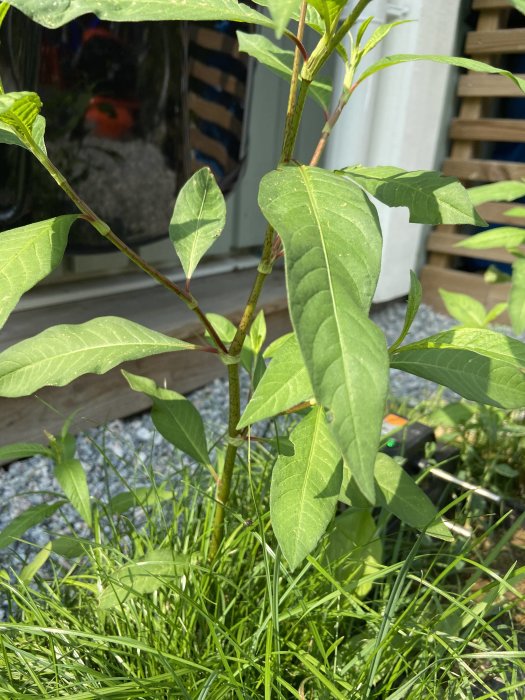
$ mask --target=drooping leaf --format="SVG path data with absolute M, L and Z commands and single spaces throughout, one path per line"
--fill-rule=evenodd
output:
M 316 407 L 294 428 L 289 437 L 294 446 L 294 456 L 279 456 L 273 469 L 270 496 L 270 511 L 273 530 L 285 557 L 292 569 L 296 568 L 315 547 L 324 533 L 334 514 L 342 478 L 340 451 L 333 438 L 327 425 L 323 408 Z
M 486 310 L 483 304 L 476 299 L 466 294 L 451 292 L 439 288 L 439 293 L 444 303 L 448 313 L 461 324 L 467 327 L 482 328 L 485 324 Z
M 357 166 L 343 169 L 344 176 L 348 177 L 386 205 L 393 207 L 408 207 L 410 215 L 410 223 L 443 224 L 473 224 L 481 226 L 486 225 L 474 208 L 467 191 L 456 178 L 444 176 L 440 173 L 432 171 L 408 171 L 392 166 L 367 167 Z
M 455 244 L 456 248 L 464 248 L 480 250 L 500 247 L 509 248 L 513 248 L 525 243 L 525 229 L 514 227 L 498 227 L 487 231 L 473 235 Z
M 123 566 L 115 572 L 113 579 L 102 592 L 99 601 L 100 608 L 106 610 L 123 604 L 136 595 L 142 595 L 154 592 L 167 583 L 172 584 L 180 579 L 190 564 L 190 556 L 174 553 L 171 548 L 162 548 L 150 552 L 140 559 Z
M 10 4 L 40 24 L 51 29 L 59 27 L 86 13 L 94 13 L 100 20 L 137 22 L 150 21 L 178 21 L 182 20 L 195 21 L 221 20 L 239 22 L 249 22 L 270 27 L 274 24 L 272 20 L 237 0 L 168 0 L 96 0 L 9 0 Z
M 288 81 L 291 79 L 294 56 L 294 50 L 283 49 L 275 44 L 269 39 L 260 34 L 246 33 L 238 30 L 237 35 L 239 42 L 239 50 L 247 53 L 266 66 L 282 78 Z M 329 110 L 331 95 L 331 86 L 329 82 L 318 78 L 312 82 L 309 93 L 321 106 L 325 110 Z
M 474 206 L 478 206 L 487 202 L 502 201 L 508 202 L 519 198 L 525 196 L 525 182 L 521 181 L 511 181 L 498 182 L 472 187 L 468 189 L 469 196 Z
M 222 232 L 226 221 L 226 206 L 224 197 L 210 169 L 206 167 L 199 170 L 186 182 L 178 194 L 169 228 L 169 235 L 184 270 L 187 279 L 191 278 L 196 267 L 203 256 Z
M 32 136 L 34 123 L 38 116 L 42 105 L 39 96 L 35 93 L 24 91 L 22 92 L 11 92 L 0 95 L 0 134 L 5 133 L 7 138 L 17 137 L 27 147 L 24 138 Z
M 296 339 L 293 334 L 275 353 L 268 367 L 251 398 L 238 424 L 238 430 L 260 420 L 272 417 L 299 404 L 312 398 L 313 392 L 307 370 Z
M 346 587 L 354 589 L 357 596 L 362 597 L 366 596 L 371 589 L 373 583 L 368 581 L 361 583 L 362 579 L 381 570 L 382 550 L 381 540 L 377 535 L 377 526 L 369 510 L 358 510 L 348 509 L 335 518 L 334 524 L 329 533 L 328 545 L 325 552 L 326 559 L 334 568 L 334 577 Z
M 86 474 L 80 461 L 76 459 L 70 459 L 59 463 L 55 465 L 54 474 L 65 495 L 76 510 L 90 528 L 92 525 L 92 513 L 90 501 L 90 497 Z
M 12 544 L 13 541 L 23 536 L 26 531 L 42 522 L 53 514 L 64 502 L 58 501 L 51 504 L 38 504 L 30 507 L 18 516 L 13 519 L 0 533 L 0 550 Z
M 298 11 L 302 0 L 269 0 L 267 4 L 274 22 L 275 28 L 275 33 L 277 38 L 281 37 L 294 13 Z
M 416 316 L 422 300 L 422 286 L 416 274 L 410 269 L 410 288 L 408 298 L 404 324 L 400 335 L 390 348 L 389 351 L 391 353 L 402 343 L 409 331 Z
M 398 54 L 385 57 L 381 59 L 365 70 L 359 77 L 359 82 L 376 73 L 387 68 L 407 62 L 424 61 L 429 61 L 458 67 L 477 72 L 502 75 L 508 78 L 514 82 L 522 92 L 525 92 L 525 81 L 509 71 L 472 59 L 440 55 L 420 54 Z
M 495 320 L 499 316 L 507 310 L 508 306 L 508 302 L 500 302 L 490 309 L 486 314 L 484 321 L 484 326 L 486 326 Z
M 52 543 L 48 542 L 33 558 L 30 562 L 23 567 L 19 575 L 20 579 L 27 586 L 49 558 L 52 551 Z
M 438 518 L 438 511 L 426 494 L 422 490 L 395 460 L 383 453 L 378 453 L 375 466 L 375 473 L 378 502 L 386 508 L 403 522 L 420 530 L 425 530 L 430 536 L 449 541 L 454 540 L 448 529 Z
M 65 250 L 71 225 L 79 217 L 71 215 L 62 216 L 3 232 L 0 237 L 0 329 L 4 325 L 11 312 L 16 306 L 21 296 L 46 276 L 60 264 Z
M 517 334 L 521 334 L 525 329 L 525 259 L 519 259 L 514 262 L 512 268 L 512 285 L 510 294 L 508 310 L 512 325 L 513 331 Z
M 108 503 L 108 511 L 113 515 L 120 515 L 133 507 L 141 506 L 142 508 L 154 505 L 161 502 L 175 498 L 175 492 L 164 488 L 146 487 L 139 487 L 121 492 L 112 497 Z
M 316 168 L 301 166 L 283 168 L 268 174 L 262 180 L 259 193 L 259 204 L 266 218 L 280 235 L 284 245 L 289 304 L 293 324 L 317 403 L 328 408 L 332 419 L 330 426 L 346 459 L 351 465 L 360 489 L 368 497 L 373 498 L 373 466 L 380 433 L 388 380 L 388 360 L 385 339 L 382 333 L 367 317 L 378 278 L 381 255 L 381 236 L 376 211 L 362 190 L 348 179 Z
M 449 387 L 465 398 L 503 408 L 520 408 L 525 406 L 525 344 L 499 333 L 486 329 L 456 328 L 399 348 L 391 357 L 391 366 Z
M 0 396 L 11 397 L 28 395 L 44 386 L 63 386 L 86 373 L 102 374 L 124 361 L 142 358 L 161 353 L 195 349 L 195 346 L 149 329 L 131 321 L 117 317 L 101 317 L 78 325 L 63 325 L 52 327 L 29 339 L 21 341 L 0 353 Z
M 21 459 L 25 459 L 37 455 L 49 457 L 51 456 L 51 450 L 47 447 L 38 443 L 16 443 L 0 447 L 0 460 L 12 462 Z
M 122 371 L 123 375 L 132 389 L 145 394 L 153 399 L 153 406 L 151 414 L 152 420 L 159 433 L 173 445 L 193 458 L 198 462 L 205 465 L 209 464 L 209 457 L 204 426 L 201 416 L 191 402 L 182 395 L 172 390 L 157 387 L 153 380 Z

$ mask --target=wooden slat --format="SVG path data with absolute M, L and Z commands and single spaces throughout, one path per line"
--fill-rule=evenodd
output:
M 446 313 L 446 310 L 438 291 L 441 288 L 448 291 L 472 295 L 483 303 L 488 308 L 492 308 L 495 304 L 509 300 L 510 283 L 496 284 L 489 284 L 485 282 L 482 275 L 444 268 L 437 268 L 431 265 L 426 265 L 423 269 L 420 277 L 423 289 L 423 301 L 438 311 Z M 497 319 L 503 323 L 510 323 L 506 313 Z
M 508 226 L 516 226 L 521 228 L 525 226 L 525 219 L 522 217 L 513 217 L 505 216 L 506 211 L 517 206 L 523 206 L 518 203 L 508 202 L 488 202 L 477 207 L 477 209 L 480 214 L 487 222 L 501 224 Z
M 226 172 L 228 171 L 237 165 L 236 161 L 233 161 L 229 155 L 226 148 L 218 141 L 207 136 L 194 127 L 190 127 L 190 143 L 192 148 L 196 148 L 206 155 L 216 160 Z
M 227 131 L 232 132 L 240 138 L 242 130 L 242 124 L 228 109 L 221 105 L 202 98 L 191 91 L 188 100 L 188 104 L 190 111 L 194 112 L 200 118 L 218 125 Z
M 492 31 L 478 31 L 468 32 L 465 48 L 466 55 L 491 54 L 504 54 L 521 53 L 525 51 L 525 28 L 518 28 L 516 29 L 503 29 Z
M 457 177 L 463 180 L 474 182 L 478 181 L 493 182 L 510 179 L 518 179 L 525 178 L 525 163 L 476 159 L 462 160 L 453 158 L 449 158 L 444 161 L 442 170 L 444 174 Z
M 510 0 L 473 0 L 472 5 L 472 9 L 476 10 L 499 9 L 510 9 L 512 6 Z
M 211 66 L 206 65 L 196 60 L 191 60 L 189 72 L 191 76 L 204 83 L 227 92 L 241 100 L 244 98 L 246 90 L 245 82 L 239 80 L 233 75 L 220 70 Z
M 469 73 L 460 76 L 458 83 L 458 88 L 457 93 L 459 97 L 524 97 L 523 93 L 513 81 L 504 76 L 488 74 L 479 74 Z M 520 78 L 525 79 L 525 74 L 517 74 Z
M 458 139 L 468 141 L 493 141 L 514 142 L 525 143 L 525 119 L 490 119 L 486 118 L 476 119 L 468 119 L 459 117 L 452 120 L 450 131 L 450 136 L 454 139 Z
M 510 263 L 514 262 L 514 257 L 504 249 L 500 248 L 487 250 L 474 250 L 466 248 L 455 248 L 454 245 L 470 237 L 453 233 L 445 233 L 435 232 L 430 235 L 427 241 L 427 250 L 430 252 L 435 252 L 448 255 L 452 257 L 461 257 L 484 260 L 493 262 Z
M 191 34 L 191 39 L 200 47 L 215 51 L 227 53 L 238 59 L 240 56 L 238 49 L 238 43 L 235 38 L 225 33 L 202 27 L 197 27 Z

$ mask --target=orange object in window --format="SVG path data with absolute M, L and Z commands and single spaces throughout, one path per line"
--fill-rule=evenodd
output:
M 135 123 L 134 113 L 139 106 L 135 101 L 123 100 L 115 98 L 97 96 L 90 99 L 88 107 L 85 114 L 85 122 L 87 127 L 91 129 L 96 136 L 111 139 L 122 139 L 129 135 Z

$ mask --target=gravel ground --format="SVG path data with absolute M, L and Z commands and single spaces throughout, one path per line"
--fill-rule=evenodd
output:
M 124 489 L 123 483 L 127 482 L 137 486 L 145 483 L 145 465 L 153 464 L 155 473 L 159 480 L 175 478 L 186 458 L 169 445 L 155 430 L 147 413 L 125 420 L 115 420 L 104 427 L 91 430 L 79 436 L 77 442 L 77 454 L 86 469 L 92 495 L 103 500 Z M 0 471 L 0 487 L 1 501 L 4 505 L 0 513 L 0 529 L 4 528 L 11 520 L 33 504 L 50 501 L 49 492 L 58 492 L 59 488 L 53 476 L 52 463 L 40 456 L 11 464 L 8 471 Z M 209 429 L 209 444 L 213 443 L 225 430 L 224 400 L 226 389 L 225 380 L 218 379 L 190 396 Z M 18 542 L 9 549 L 0 551 L 0 568 L 19 570 L 20 566 L 38 551 L 32 543 L 42 547 L 49 539 L 50 533 L 64 532 L 64 518 L 57 514 L 49 519 L 45 525 L 34 528 L 25 535 L 26 542 Z M 407 399 L 412 405 L 432 395 L 437 385 L 393 369 L 391 380 L 391 391 L 394 396 Z M 397 338 L 404 321 L 405 304 L 395 302 L 374 310 L 373 319 L 385 331 L 389 345 Z M 450 318 L 434 312 L 428 307 L 422 306 L 409 335 L 409 340 L 426 337 L 450 327 L 452 323 Z M 65 510 L 80 534 L 87 534 L 72 511 Z M 103 452 L 116 468 L 108 469 Z M 453 392 L 448 392 L 447 397 L 454 397 Z M 103 451 L 95 447 L 103 445 Z

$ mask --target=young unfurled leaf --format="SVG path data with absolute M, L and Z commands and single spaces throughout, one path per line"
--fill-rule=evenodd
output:
M 484 321 L 484 327 L 491 323 L 499 316 L 507 310 L 508 306 L 508 302 L 502 302 L 497 304 L 493 307 L 487 312 Z
M 68 459 L 55 465 L 54 474 L 65 495 L 76 510 L 90 528 L 92 525 L 92 513 L 90 501 L 90 497 L 86 474 L 80 461 L 76 459 Z
M 11 92 L 0 95 L 0 135 L 3 131 L 7 134 L 7 138 L 15 136 L 27 147 L 24 138 L 28 136 L 31 137 L 34 124 L 42 106 L 41 100 L 36 93 L 28 92 Z
M 477 213 L 466 190 L 456 178 L 444 176 L 440 173 L 431 171 L 408 171 L 392 166 L 365 167 L 364 166 L 347 167 L 341 172 L 389 207 L 408 207 L 410 215 L 410 222 L 432 224 L 473 224 L 482 226 L 487 224 Z
M 64 386 L 81 375 L 89 373 L 102 374 L 124 361 L 142 358 L 162 353 L 195 349 L 196 346 L 149 329 L 131 321 L 117 317 L 100 317 L 82 324 L 54 326 L 31 338 L 21 341 L 0 353 L 0 396 L 11 397 L 28 395 L 44 386 Z
M 375 469 L 378 502 L 403 522 L 417 529 L 426 531 L 431 536 L 450 541 L 454 540 L 448 529 L 438 518 L 437 510 L 429 498 L 396 461 L 386 454 L 379 453 L 376 460 Z
M 512 284 L 508 308 L 513 330 L 516 334 L 521 334 L 525 329 L 525 259 L 519 259 L 514 262 L 512 268 Z
M 340 452 L 327 425 L 323 409 L 317 406 L 296 426 L 290 435 L 290 439 L 294 446 L 294 456 L 279 456 L 273 469 L 270 496 L 270 511 L 273 530 L 285 557 L 291 568 L 295 569 L 316 546 L 333 516 L 338 498 L 342 476 L 342 466 Z
M 65 250 L 71 225 L 78 217 L 73 214 L 54 218 L 3 232 L 0 237 L 0 327 L 1 329 L 23 294 L 44 278 L 60 264 Z
M 391 357 L 391 366 L 449 387 L 465 398 L 503 408 L 521 408 L 525 406 L 525 344 L 499 333 L 485 329 L 457 328 L 399 348 Z
M 439 288 L 439 293 L 444 303 L 448 313 L 461 324 L 466 327 L 476 327 L 481 328 L 485 326 L 486 310 L 483 304 L 476 299 L 465 294 L 450 292 Z
M 262 26 L 273 27 L 273 21 L 250 7 L 235 0 L 161 0 L 91 0 L 22 0 L 9 0 L 9 4 L 21 11 L 35 21 L 50 29 L 54 29 L 72 21 L 82 15 L 89 13 L 95 14 L 100 20 L 137 22 L 156 21 L 201 21 L 216 20 L 240 22 L 251 22 Z
M 226 221 L 226 206 L 223 194 L 219 188 L 212 173 L 209 168 L 201 168 L 184 184 L 177 198 L 169 227 L 169 235 L 184 270 L 187 279 L 191 278 L 196 267 L 203 256 L 222 232 Z
M 267 174 L 260 184 L 259 203 L 265 217 L 280 235 L 284 243 L 290 311 L 297 338 L 307 369 L 317 403 L 328 408 L 332 419 L 330 426 L 346 459 L 350 463 L 359 487 L 370 500 L 374 499 L 373 466 L 379 440 L 388 383 L 388 359 L 385 339 L 382 333 L 367 317 L 378 278 L 381 255 L 381 236 L 376 211 L 362 190 L 348 179 L 316 168 L 290 166 Z
M 51 504 L 38 504 L 30 507 L 18 516 L 13 519 L 0 533 L 0 550 L 12 544 L 13 541 L 23 536 L 26 531 L 42 522 L 53 514 L 58 508 L 64 504 L 64 501 L 57 501 Z
M 204 426 L 201 416 L 191 402 L 182 395 L 172 390 L 157 387 L 153 380 L 122 371 L 123 375 L 131 388 L 135 391 L 141 392 L 152 398 L 153 404 L 151 415 L 153 423 L 161 435 L 173 445 L 193 458 L 198 462 L 205 465 L 209 465 L 209 457 Z
M 455 244 L 456 248 L 465 248 L 478 250 L 495 248 L 499 247 L 510 248 L 514 248 L 525 243 L 525 229 L 516 227 L 498 227 L 493 229 L 473 235 Z
M 389 351 L 391 353 L 402 343 L 408 333 L 417 314 L 422 298 L 422 289 L 421 284 L 416 274 L 411 269 L 410 274 L 410 287 L 403 328 L 399 337 L 390 348 Z
M 420 54 L 398 54 L 385 57 L 381 59 L 365 70 L 359 77 L 359 82 L 380 71 L 393 66 L 408 62 L 423 61 L 429 61 L 458 67 L 477 72 L 502 75 L 508 78 L 514 82 L 522 92 L 525 92 L 525 81 L 509 71 L 498 68 L 473 59 L 440 55 Z
M 301 403 L 313 397 L 313 391 L 307 371 L 296 338 L 292 335 L 275 353 L 268 367 L 249 402 L 238 424 L 238 429 L 261 420 L 272 417 Z
M 190 557 L 182 554 L 175 554 L 171 548 L 162 548 L 148 553 L 143 557 L 122 567 L 115 572 L 113 578 L 102 592 L 99 601 L 100 609 L 109 609 L 123 604 L 135 596 L 151 593 L 167 583 L 176 583 L 184 574 L 190 563 Z
M 492 183 L 469 188 L 468 193 L 472 203 L 476 206 L 487 202 L 502 201 L 510 202 L 521 197 L 525 196 L 525 182 L 521 181 L 511 181 L 493 182 Z
M 381 571 L 382 543 L 376 532 L 377 526 L 369 510 L 357 510 L 349 509 L 336 517 L 329 533 L 328 545 L 325 552 L 325 557 L 334 567 L 334 577 L 346 587 L 355 589 L 355 594 L 360 597 L 366 596 L 372 588 L 372 582 L 368 581 L 361 583 L 362 579 Z
M 266 66 L 282 78 L 289 81 L 291 77 L 294 58 L 294 51 L 286 49 L 282 49 L 267 38 L 259 34 L 247 33 L 238 31 L 239 49 L 253 57 Z M 312 82 L 309 93 L 320 105 L 325 110 L 329 110 L 332 89 L 329 82 L 318 78 Z
M 267 329 L 265 315 L 262 309 L 255 318 L 250 328 L 250 332 L 249 332 L 251 348 L 255 354 L 259 354 L 266 338 Z

